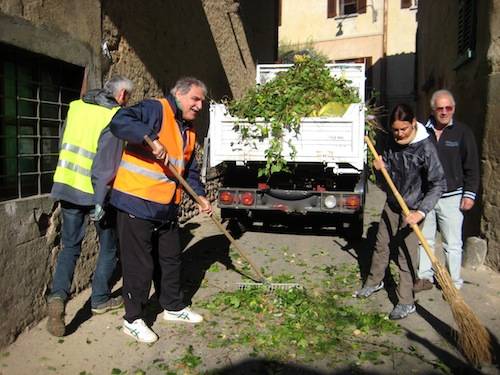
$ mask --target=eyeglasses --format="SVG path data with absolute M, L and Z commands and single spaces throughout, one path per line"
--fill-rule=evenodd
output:
M 451 112 L 453 110 L 453 106 L 444 106 L 442 107 L 437 107 L 436 106 L 435 111 L 439 112 L 443 112 L 445 109 L 447 112 Z

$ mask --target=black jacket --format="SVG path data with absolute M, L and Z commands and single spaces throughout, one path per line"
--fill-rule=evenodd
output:
M 390 137 L 383 153 L 383 158 L 386 168 L 399 192 L 402 196 L 410 210 L 417 210 L 426 214 L 433 209 L 442 194 L 446 189 L 446 182 L 441 164 L 436 149 L 422 124 L 417 124 L 417 136 L 410 144 L 402 146 L 398 144 Z M 391 208 L 397 211 L 401 211 L 398 203 L 388 186 L 384 186 L 387 194 L 387 202 Z
M 443 196 L 445 197 L 460 194 L 471 199 L 475 199 L 479 187 L 480 179 L 480 172 L 477 148 L 474 135 L 468 126 L 460 122 L 453 120 L 452 124 L 444 128 L 438 142 L 434 132 L 434 119 L 431 115 L 426 125 L 427 130 L 437 149 L 440 160 L 443 167 L 447 183 L 447 189 Z

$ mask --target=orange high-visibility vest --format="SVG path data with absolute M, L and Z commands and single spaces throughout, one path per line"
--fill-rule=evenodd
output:
M 146 150 L 141 146 L 128 144 L 125 149 L 114 183 L 113 188 L 124 193 L 150 201 L 163 204 L 180 203 L 182 196 L 182 189 L 169 169 L 164 165 L 162 160 L 155 159 L 150 149 Z M 186 132 L 187 136 L 186 144 L 183 148 L 183 138 L 171 107 L 167 99 L 159 99 L 163 109 L 163 120 L 159 134 L 159 140 L 165 147 L 168 154 L 169 163 L 182 175 L 186 164 L 189 162 L 195 146 L 195 132 L 188 128 Z

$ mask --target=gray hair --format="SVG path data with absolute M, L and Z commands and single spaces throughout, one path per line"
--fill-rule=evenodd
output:
M 121 89 L 122 90 L 123 89 L 130 94 L 132 91 L 134 86 L 133 82 L 129 79 L 123 76 L 119 75 L 113 75 L 104 85 L 104 90 L 108 91 L 109 92 L 114 96 L 118 95 Z
M 178 79 L 174 86 L 170 91 L 170 92 L 173 96 L 178 90 L 181 95 L 187 94 L 193 85 L 201 88 L 203 90 L 203 94 L 206 96 L 207 92 L 207 88 L 205 84 L 200 80 L 196 78 L 192 77 L 185 77 Z
M 454 107 L 456 105 L 455 100 L 453 95 L 450 91 L 445 89 L 441 89 L 434 92 L 430 100 L 430 105 L 433 110 L 436 108 L 435 103 L 438 97 L 444 96 L 448 96 L 450 99 Z

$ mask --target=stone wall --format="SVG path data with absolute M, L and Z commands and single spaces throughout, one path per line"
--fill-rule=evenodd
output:
M 21 48 L 80 66 L 90 66 L 89 81 L 91 87 L 101 87 L 101 62 L 100 51 L 101 29 L 101 9 L 99 0 L 69 0 L 65 1 L 51 0 L 1 0 L 0 5 L 0 41 Z
M 2 272 L 0 276 L 1 316 L 0 329 L 4 334 L 0 336 L 0 347 L 7 345 L 23 330 L 45 317 L 45 295 L 50 285 L 56 257 L 60 249 L 59 242 L 60 220 L 58 206 L 46 195 L 0 203 L 0 265 Z M 100 4 L 99 0 L 68 0 L 63 2 L 55 0 L 2 0 L 0 4 L 0 42 L 80 66 L 89 66 L 89 87 L 101 87 L 101 67 L 100 44 L 101 37 Z M 78 292 L 89 285 L 95 262 L 97 251 L 95 230 L 90 229 L 85 237 L 81 259 L 78 264 L 72 290 Z
M 485 130 L 482 145 L 483 151 L 482 158 L 483 210 L 481 224 L 481 228 L 488 243 L 487 262 L 500 271 L 500 192 L 499 188 L 500 184 L 500 149 L 497 144 L 500 137 L 500 128 L 498 124 L 500 116 L 500 0 L 493 0 L 488 10 L 489 26 L 489 44 L 487 52 L 487 60 L 490 71 L 488 76 L 487 103 L 485 121 Z
M 13 341 L 22 330 L 41 320 L 45 315 L 45 296 L 51 282 L 57 255 L 60 250 L 60 213 L 59 206 L 46 196 L 15 200 L 0 204 L 0 268 L 2 272 L 0 276 L 0 291 L 1 295 L 0 314 L 2 318 L 0 325 L 3 334 L 0 338 L 0 348 Z M 88 287 L 95 264 L 97 253 L 97 236 L 93 226 L 89 225 L 82 247 L 82 254 L 77 263 L 72 287 L 72 291 L 76 293 Z
M 141 1 L 135 0 L 65 0 L 2 0 L 0 4 L 0 42 L 8 44 L 80 66 L 89 66 L 89 88 L 101 87 L 104 80 L 115 73 L 124 74 L 134 81 L 136 89 L 132 98 L 132 104 L 148 97 L 158 97 L 181 76 L 192 75 L 204 81 L 209 89 L 208 99 L 213 100 L 242 95 L 246 88 L 254 85 L 255 67 L 254 59 L 268 63 L 275 61 L 277 41 L 277 0 L 241 0 L 241 7 L 232 0 L 187 0 L 174 2 L 158 0 Z M 45 195 L 0 203 L 0 274 L 1 316 L 0 330 L 4 333 L 0 338 L 0 348 L 12 342 L 19 333 L 45 317 L 44 297 L 50 285 L 56 258 L 60 248 L 60 217 L 58 205 Z M 89 224 L 71 291 L 78 292 L 89 286 L 97 255 L 97 239 L 94 227 Z M 197 213 L 196 206 L 185 194 L 180 219 L 183 223 Z M 203 140 L 208 130 L 208 105 L 196 126 L 199 144 L 203 145 Z M 212 171 L 208 174 L 207 189 L 209 199 L 215 199 L 218 185 L 217 174 Z M 198 157 L 201 165 L 203 150 L 198 146 Z
M 477 17 L 476 46 L 473 59 L 461 64 L 457 64 L 458 2 L 451 0 L 419 2 L 417 44 L 417 71 L 418 111 L 419 119 L 425 120 L 430 112 L 429 100 L 434 91 L 441 88 L 446 88 L 453 92 L 457 103 L 455 118 L 468 124 L 473 130 L 479 149 L 481 161 L 481 180 L 482 184 L 479 199 L 473 210 L 465 216 L 464 236 L 478 235 L 488 240 L 488 263 L 496 269 L 500 269 L 500 216 L 498 208 L 500 197 L 498 190 L 500 179 L 499 165 L 500 157 L 500 149 L 496 146 L 499 133 L 498 127 L 499 105 L 499 84 L 498 71 L 500 55 L 499 40 L 499 18 L 500 0 L 477 1 Z M 448 25 L 443 29 L 442 24 Z

